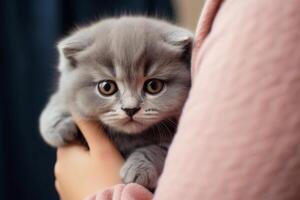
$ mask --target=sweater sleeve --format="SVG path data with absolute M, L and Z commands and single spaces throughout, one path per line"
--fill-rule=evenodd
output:
M 101 191 L 86 198 L 85 200 L 148 200 L 152 199 L 152 193 L 145 188 L 137 184 L 133 183 L 131 184 L 126 184 L 128 185 L 122 184 L 116 185 L 110 188 L 105 189 Z
M 219 8 L 212 25 L 209 17 L 200 22 L 207 27 L 200 27 L 200 40 L 196 40 L 196 44 L 193 57 L 193 68 L 194 76 L 192 88 L 179 123 L 178 130 L 169 151 L 164 169 L 154 199 L 163 200 L 179 200 L 183 199 L 200 200 L 212 200 L 216 199 L 229 200 L 235 199 L 252 200 L 287 200 L 300 199 L 300 111 L 300 0 L 291 0 L 285 3 L 281 0 L 226 0 Z M 218 2 L 215 0 L 207 0 L 208 3 Z M 212 16 L 216 12 L 208 12 Z M 217 6 L 210 4 L 211 8 Z

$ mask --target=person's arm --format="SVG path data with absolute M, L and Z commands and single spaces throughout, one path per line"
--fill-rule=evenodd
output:
M 169 151 L 164 169 L 154 199 L 163 200 L 195 199 L 208 200 L 220 199 L 225 200 L 239 199 L 248 200 L 285 200 L 300 199 L 300 55 L 300 1 L 292 0 L 285 2 L 278 0 L 226 0 L 220 8 L 214 20 L 213 25 L 209 28 L 204 41 L 195 52 L 193 61 L 194 77 L 192 89 L 180 120 L 178 131 Z M 217 1 L 208 0 L 212 3 Z

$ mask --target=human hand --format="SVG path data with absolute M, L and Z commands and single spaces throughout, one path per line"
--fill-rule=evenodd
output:
M 56 176 L 55 186 L 62 200 L 80 200 L 92 193 L 96 192 L 100 189 L 108 187 L 122 182 L 119 173 L 124 161 L 121 155 L 105 135 L 99 123 L 95 122 L 82 120 L 77 117 L 73 117 L 77 125 L 81 131 L 89 146 L 89 151 L 83 146 L 79 144 L 73 144 L 63 147 L 58 148 L 57 153 L 57 158 L 55 166 L 55 178 Z

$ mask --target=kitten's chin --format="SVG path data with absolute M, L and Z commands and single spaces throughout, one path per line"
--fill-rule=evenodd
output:
M 146 127 L 142 124 L 138 122 L 134 121 L 129 121 L 131 122 L 126 122 L 126 123 L 119 127 L 115 127 L 120 130 L 119 131 L 123 132 L 127 134 L 133 135 L 138 134 L 144 131 Z
M 118 132 L 121 132 L 125 134 L 131 135 L 135 135 L 141 133 L 148 127 L 136 121 L 129 121 L 121 124 L 105 124 L 107 125 Z

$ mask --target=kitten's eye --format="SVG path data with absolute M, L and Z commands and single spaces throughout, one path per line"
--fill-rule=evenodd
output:
M 150 94 L 157 94 L 162 91 L 162 90 L 164 86 L 164 81 L 157 79 L 150 79 L 146 81 L 144 85 L 144 91 Z
M 118 90 L 117 86 L 115 82 L 110 80 L 105 80 L 98 83 L 98 91 L 103 95 L 108 96 L 112 95 Z

